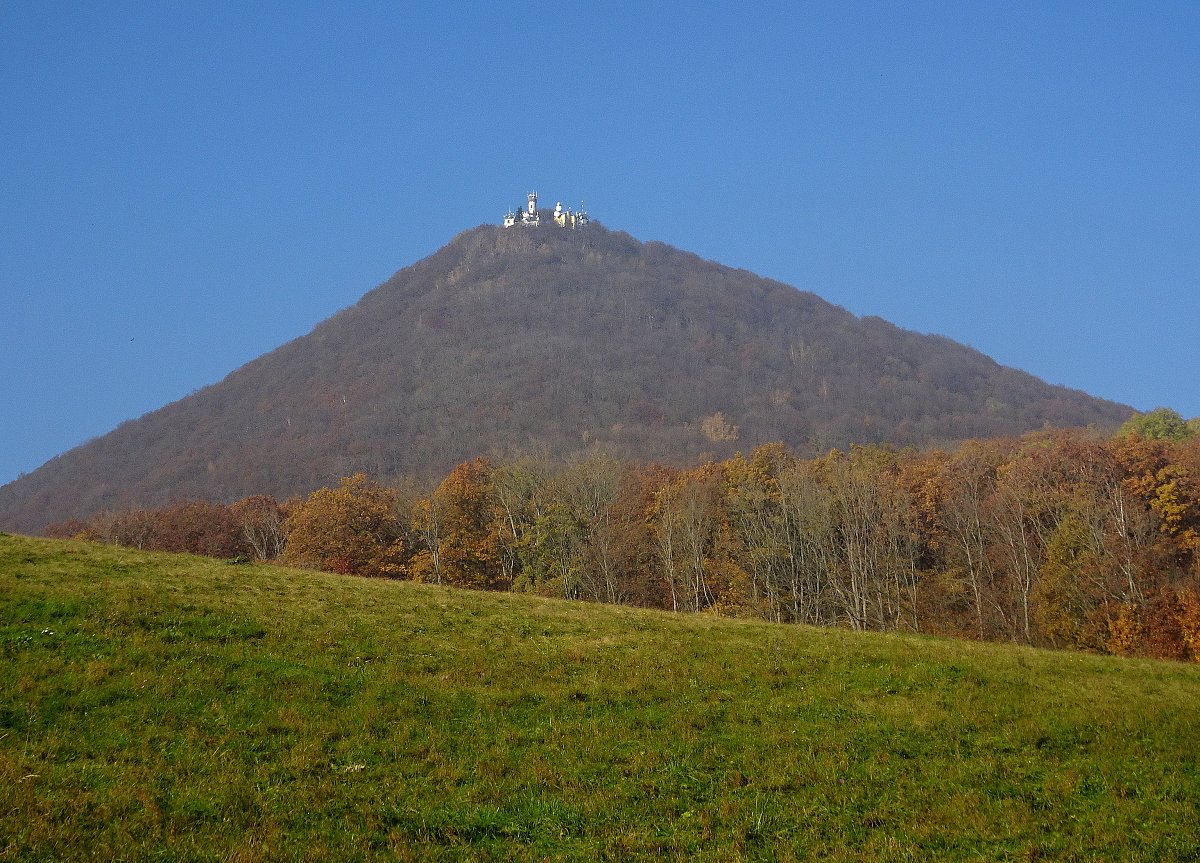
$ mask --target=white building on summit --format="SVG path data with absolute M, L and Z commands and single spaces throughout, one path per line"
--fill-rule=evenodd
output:
M 540 225 L 540 216 L 537 206 L 537 192 L 530 192 L 527 197 L 527 206 L 518 214 L 510 209 L 506 214 L 503 221 L 504 227 L 512 227 L 519 223 L 525 226 L 536 227 Z M 580 227 L 589 224 L 589 215 L 584 211 L 573 212 L 569 209 L 564 209 L 562 203 L 558 201 L 554 211 L 553 218 L 556 226 L 573 228 Z

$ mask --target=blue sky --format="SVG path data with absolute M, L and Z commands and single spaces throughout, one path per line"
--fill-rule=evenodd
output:
M 1165 405 L 1200 416 L 1194 357 L 1200 313 L 1200 11 L 1197 3 L 742 3 L 706 10 L 698 4 L 438 4 L 0 3 L 0 433 L 0 481 L 202 386 L 299 334 L 468 227 L 497 220 L 529 190 L 588 210 L 606 225 L 811 290 L 848 310 L 956 339 L 1040 377 L 1144 409 Z

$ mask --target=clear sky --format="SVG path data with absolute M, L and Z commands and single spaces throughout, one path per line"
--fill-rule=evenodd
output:
M 605 225 L 808 289 L 852 311 L 956 339 L 1037 376 L 1144 409 L 1166 404 L 1188 417 L 1200 415 L 1195 356 L 1200 315 L 1200 3 L 886 2 L 692 4 L 660 3 L 94 3 L 5 1 L 0 15 L 0 483 L 118 425 L 219 379 L 240 365 L 298 335 L 469 227 L 497 220 L 534 188 L 545 204 L 583 205 Z

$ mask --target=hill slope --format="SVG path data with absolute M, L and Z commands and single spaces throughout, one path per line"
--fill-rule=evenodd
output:
M 409 267 L 310 333 L 236 370 L 226 379 L 67 453 L 0 490 L 0 527 L 36 532 L 47 522 L 123 504 L 157 505 L 182 496 L 229 500 L 254 493 L 299 494 L 361 469 L 386 482 L 403 475 L 437 476 L 465 457 L 537 447 L 562 456 L 600 443 L 621 456 L 678 462 L 780 439 L 801 452 L 876 441 L 916 444 L 1016 433 L 1044 426 L 1117 425 L 1130 409 L 1042 382 L 943 338 L 907 332 L 876 318 L 858 318 L 814 295 L 656 243 L 643 243 L 595 224 L 584 230 L 481 227 L 465 232 L 435 254 Z
M 436 588 L 0 535 L 0 857 L 7 859 L 471 859 L 1182 860 L 1200 848 L 1200 771 L 1194 747 L 1200 704 L 1200 668 L 911 637 L 857 635 Z

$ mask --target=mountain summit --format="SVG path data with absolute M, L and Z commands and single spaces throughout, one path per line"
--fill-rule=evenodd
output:
M 1041 381 L 947 339 L 905 331 L 875 317 L 860 318 L 807 292 L 591 223 L 571 231 L 548 217 L 536 225 L 483 226 L 461 233 L 439 251 L 403 270 L 309 333 L 239 368 L 225 379 L 57 457 L 32 473 L 0 488 L 0 528 L 33 533 L 52 521 L 122 505 L 158 505 L 182 497 L 229 500 L 255 493 L 297 495 L 360 469 L 385 482 L 405 476 L 434 477 L 472 455 L 535 449 L 564 456 L 599 445 L 625 457 L 678 463 L 780 440 L 802 453 L 874 441 L 921 445 L 1056 426 L 1117 425 L 1131 409 Z

